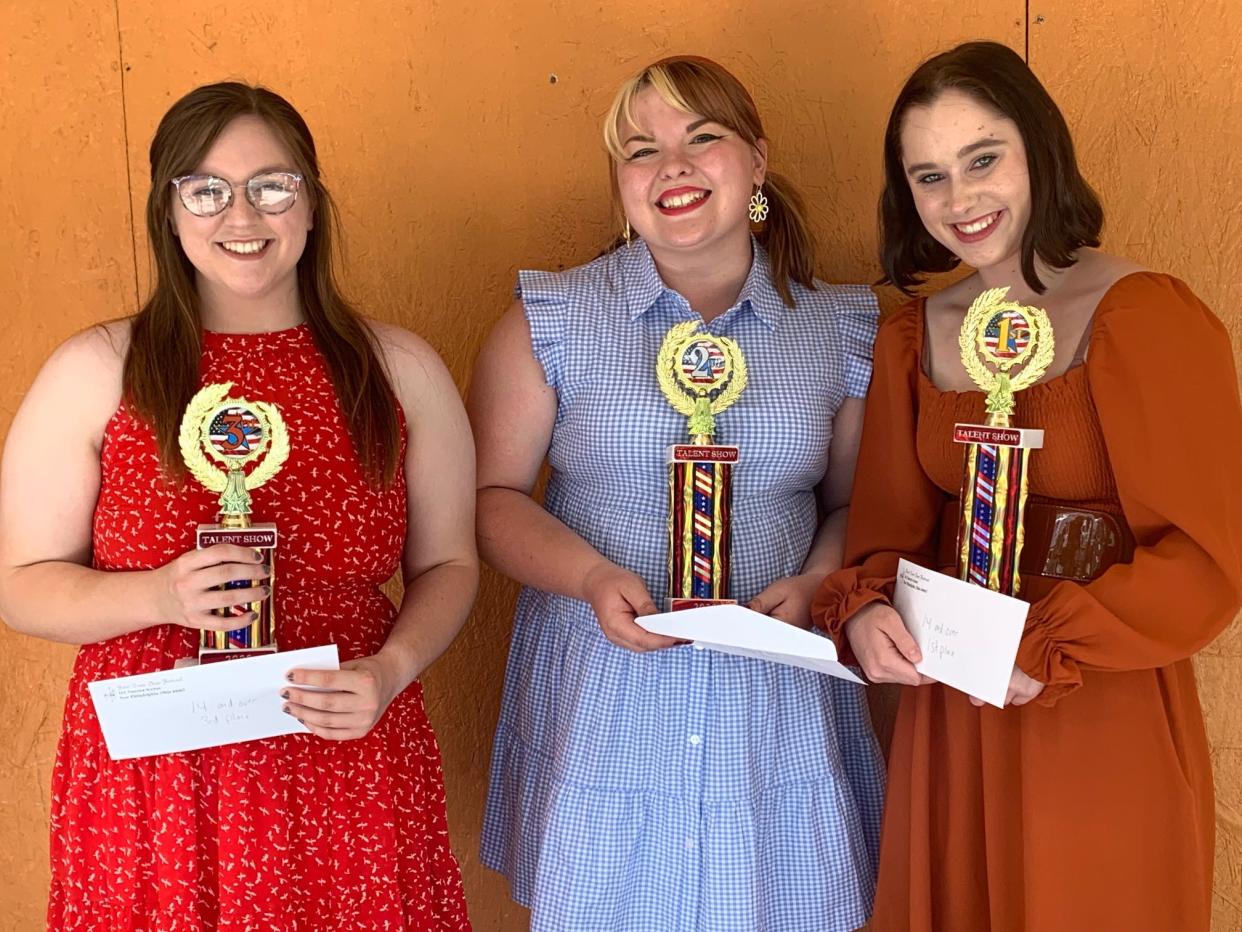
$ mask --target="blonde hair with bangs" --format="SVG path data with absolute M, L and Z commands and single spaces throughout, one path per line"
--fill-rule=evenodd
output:
M 624 83 L 617 93 L 611 106 L 603 127 L 605 147 L 614 159 L 621 162 L 625 157 L 619 131 L 622 125 L 637 126 L 633 111 L 634 100 L 645 87 L 652 87 L 665 103 L 681 112 L 690 113 L 695 112 L 670 75 L 668 68 L 662 61 L 650 66 Z
M 711 60 L 695 56 L 678 56 L 659 60 L 623 83 L 611 104 L 603 125 L 604 145 L 615 163 L 625 159 L 621 138 L 622 125 L 635 126 L 633 103 L 638 94 L 650 86 L 667 104 L 681 111 L 698 115 L 732 130 L 751 146 L 766 138 L 754 101 L 741 83 L 727 70 Z M 806 222 L 804 200 L 788 180 L 769 170 L 763 184 L 769 203 L 769 216 L 755 235 L 769 255 L 774 286 L 787 306 L 794 307 L 790 280 L 813 290 L 813 279 L 815 244 Z M 614 173 L 611 178 L 614 200 L 619 206 L 619 191 Z M 622 245 L 619 238 L 611 248 Z

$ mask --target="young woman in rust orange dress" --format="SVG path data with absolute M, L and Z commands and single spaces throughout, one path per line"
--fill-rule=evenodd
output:
M 1242 452 L 1242 420 L 1229 336 L 1184 283 L 1097 251 L 1103 210 L 1078 171 L 1065 120 L 1019 56 L 993 43 L 970 43 L 927 61 L 909 78 L 892 112 L 885 141 L 886 185 L 881 201 L 883 262 L 888 279 L 904 289 L 962 262 L 976 273 L 930 297 L 913 301 L 882 323 L 847 536 L 846 567 L 826 580 L 814 606 L 817 620 L 849 647 L 873 681 L 905 683 L 893 739 L 874 927 L 882 932 L 1206 931 L 1210 922 L 1213 846 L 1213 793 L 1210 761 L 1190 656 L 1227 627 L 1242 593 L 1242 500 L 1233 488 Z M 1021 595 L 1032 603 L 1004 710 L 986 707 L 915 672 L 918 650 L 889 603 L 897 560 L 902 556 L 953 574 L 962 451 L 952 440 L 953 423 L 980 419 L 984 401 L 961 365 L 956 338 L 966 310 L 983 290 L 1005 285 L 1017 301 L 1046 308 L 1056 335 L 1056 358 L 1041 382 L 1018 395 L 1015 423 L 1045 429 L 1046 445 L 1032 460 Z M 1068 524 L 1111 545 L 1091 554 L 1079 543 L 1063 547 L 1053 530 Z

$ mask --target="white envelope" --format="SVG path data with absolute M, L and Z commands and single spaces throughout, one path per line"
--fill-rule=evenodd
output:
M 636 622 L 648 631 L 694 642 L 698 646 L 724 653 L 754 658 L 808 669 L 864 685 L 862 680 L 838 660 L 835 646 L 831 640 L 735 604 L 702 607 L 639 617 Z
M 902 559 L 899 563 L 893 604 L 922 652 L 923 660 L 914 666 L 920 673 L 998 707 L 1003 706 L 1029 607 L 1028 603 L 934 571 Z
M 280 690 L 289 685 L 284 675 L 293 668 L 339 669 L 337 645 L 330 645 L 92 682 L 88 686 L 111 759 L 118 760 L 200 749 L 310 730 L 284 711 Z

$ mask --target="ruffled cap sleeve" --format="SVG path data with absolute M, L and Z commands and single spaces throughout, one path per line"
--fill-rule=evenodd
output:
M 564 342 L 567 323 L 568 303 L 563 277 L 558 273 L 535 270 L 521 270 L 518 275 L 515 296 L 521 300 L 530 332 L 533 354 L 542 367 L 546 383 L 553 388 L 559 388 L 564 366 Z
M 873 351 L 879 323 L 880 309 L 875 295 L 870 288 L 860 285 L 834 287 L 834 296 L 836 300 L 835 316 L 846 362 L 845 392 L 848 397 L 865 398 L 872 377 Z

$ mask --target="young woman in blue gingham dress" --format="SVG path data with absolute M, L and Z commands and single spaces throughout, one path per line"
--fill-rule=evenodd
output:
M 667 331 L 681 321 L 706 319 L 704 330 L 737 341 L 750 371 L 749 385 L 735 405 L 717 417 L 716 442 L 740 445 L 743 457 L 734 472 L 732 597 L 804 626 L 814 582 L 839 559 L 839 526 L 820 532 L 816 491 L 822 489 L 839 408 L 856 409 L 867 387 L 878 309 L 868 289 L 785 281 L 792 307 L 779 294 L 769 255 L 741 224 L 750 258 L 728 304 L 703 313 L 661 277 L 659 226 L 628 211 L 645 238 L 564 273 L 521 272 L 518 304 L 498 326 L 481 360 L 472 399 L 480 449 L 480 526 L 483 551 L 497 567 L 528 584 L 519 600 L 484 826 L 483 861 L 508 876 L 514 898 L 532 908 L 532 929 L 602 932 L 847 930 L 866 922 L 873 894 L 883 774 L 861 687 L 804 670 L 704 651 L 641 632 L 631 620 L 667 597 L 667 446 L 686 439 L 686 418 L 670 408 L 656 381 L 655 359 Z M 545 452 L 552 471 L 543 511 L 526 496 Z M 725 172 L 709 162 L 685 177 L 705 176 L 715 197 L 728 195 Z M 852 416 L 845 448 L 857 443 L 857 418 Z

